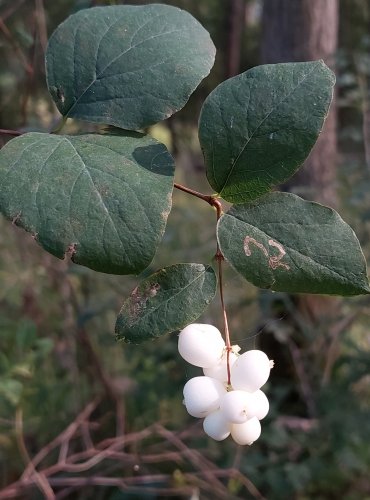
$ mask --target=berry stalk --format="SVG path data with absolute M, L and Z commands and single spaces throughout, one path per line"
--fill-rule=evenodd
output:
M 220 296 L 224 325 L 224 330 L 227 355 L 227 367 L 228 385 L 231 386 L 230 352 L 232 351 L 227 314 L 224 301 L 223 290 L 223 280 L 222 263 L 224 258 L 217 242 L 217 247 L 215 257 L 218 267 L 218 277 Z M 223 212 L 222 205 L 218 199 L 211 195 L 206 195 L 177 183 L 173 183 L 175 188 L 200 199 L 201 199 L 216 209 L 217 217 L 217 221 L 219 220 Z
M 218 264 L 218 275 L 220 298 L 222 311 L 224 323 L 224 327 L 225 339 L 227 354 L 227 371 L 228 383 L 229 387 L 231 384 L 231 378 L 230 359 L 231 345 L 230 334 L 228 325 L 228 321 L 226 309 L 224 301 L 223 288 L 223 273 L 222 264 L 224 259 L 217 245 L 216 259 Z

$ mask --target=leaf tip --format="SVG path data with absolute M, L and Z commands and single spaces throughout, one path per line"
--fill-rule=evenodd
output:
M 368 278 L 362 287 L 361 286 L 360 293 L 362 295 L 366 295 L 370 294 L 370 284 L 368 280 Z

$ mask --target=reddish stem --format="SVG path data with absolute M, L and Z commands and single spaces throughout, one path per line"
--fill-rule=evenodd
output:
M 227 314 L 224 301 L 223 290 L 223 282 L 222 263 L 224 258 L 217 242 L 217 248 L 215 258 L 218 264 L 218 272 L 220 297 L 224 323 L 225 338 L 227 354 L 227 367 L 228 385 L 231 385 L 230 362 L 231 345 Z M 213 196 L 204 194 L 186 187 L 175 182 L 174 187 L 180 190 L 205 201 L 216 209 L 217 215 L 217 221 L 219 220 L 223 212 L 221 202 Z
M 206 195 L 178 183 L 174 183 L 174 187 L 184 192 L 203 200 L 204 201 L 211 205 L 217 207 L 219 204 L 221 212 L 219 213 L 222 213 L 222 207 L 221 204 L 214 196 L 210 195 Z
M 15 130 L 4 129 L 0 129 L 0 134 L 16 136 L 19 136 L 23 133 Z

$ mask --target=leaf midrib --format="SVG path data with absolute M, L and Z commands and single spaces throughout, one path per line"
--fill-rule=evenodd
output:
M 232 166 L 222 187 L 219 193 L 221 195 L 227 184 L 241 156 L 244 152 L 252 139 L 263 124 L 279 106 L 295 92 L 305 81 L 313 72 L 317 65 L 315 65 L 304 77 L 296 86 L 293 90 L 288 93 L 282 100 L 278 102 L 276 106 L 272 108 L 272 109 L 263 119 L 258 125 L 255 129 L 242 147 L 235 161 Z
M 109 62 L 98 75 L 96 73 L 94 78 L 91 82 L 83 91 L 74 103 L 70 107 L 67 111 L 64 116 L 68 116 L 78 104 L 81 99 L 96 82 L 102 77 L 104 73 L 114 62 L 133 49 L 148 41 L 158 37 L 184 31 L 183 29 L 178 29 L 169 31 L 152 36 L 143 40 L 135 45 L 131 46 L 126 50 L 118 55 Z M 136 31 L 132 37 L 133 39 L 137 32 Z M 95 62 L 95 66 L 96 68 L 97 59 Z M 98 49 L 99 51 L 100 44 L 99 42 Z

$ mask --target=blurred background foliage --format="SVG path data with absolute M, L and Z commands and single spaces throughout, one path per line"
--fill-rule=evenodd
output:
M 250 448 L 239 448 L 231 442 L 214 443 L 201 433 L 201 424 L 185 414 L 182 404 L 182 386 L 195 372 L 178 357 L 175 334 L 140 346 L 117 344 L 113 335 L 116 313 L 140 278 L 103 275 L 56 259 L 42 251 L 29 235 L 0 219 L 0 498 L 6 498 L 6 486 L 17 480 L 31 459 L 71 423 L 88 403 L 100 397 L 99 407 L 94 412 L 98 439 L 135 433 L 157 422 L 169 429 L 171 439 L 162 431 L 162 442 L 134 440 L 129 448 L 137 463 L 108 470 L 105 460 L 82 471 L 88 483 L 54 487 L 56 498 L 190 498 L 347 499 L 370 499 L 370 361 L 369 302 L 367 298 L 329 301 L 258 291 L 227 268 L 225 292 L 233 340 L 244 349 L 260 346 L 277 363 L 267 388 L 272 410 L 264 422 L 262 437 Z M 197 136 L 197 120 L 204 97 L 222 80 L 266 60 L 272 54 L 271 33 L 287 35 L 292 24 L 299 31 L 295 9 L 306 8 L 307 0 L 176 0 L 163 2 L 189 10 L 210 32 L 218 51 L 215 67 L 184 108 L 171 119 L 150 129 L 150 133 L 167 144 L 177 158 L 177 181 L 209 193 Z M 329 63 L 336 67 L 337 79 L 335 142 L 337 150 L 330 183 L 335 176 L 335 200 L 342 216 L 356 229 L 368 261 L 370 257 L 370 4 L 369 0 L 311 0 L 312 10 L 329 3 L 339 10 L 335 53 Z M 49 131 L 59 122 L 58 114 L 46 90 L 43 58 L 47 38 L 60 22 L 79 9 L 124 2 L 79 0 L 0 0 L 0 129 Z M 207 204 L 175 191 L 173 208 L 161 247 L 145 276 L 164 265 L 180 262 L 210 262 L 215 251 L 214 214 Z M 164 458 L 151 465 L 141 466 L 141 454 L 175 441 L 179 435 L 186 439 L 188 462 Z M 223 481 L 224 490 L 198 479 L 202 472 L 198 451 L 212 470 L 239 470 L 245 479 L 233 474 Z M 136 477 L 140 488 L 123 491 L 112 483 L 92 487 L 91 477 L 107 475 L 114 478 Z M 200 320 L 222 327 L 219 305 L 216 300 Z M 11 498 L 49 498 L 36 485 Z M 65 129 L 71 133 L 89 129 L 86 124 L 70 121 Z M 139 475 L 163 474 L 162 483 L 151 484 Z M 314 178 L 310 185 L 319 200 L 322 184 Z M 305 17 L 301 28 L 308 29 L 316 17 Z M 297 60 L 287 41 L 276 40 Z M 327 162 L 325 150 L 320 152 L 321 170 Z M 58 459 L 51 453 L 44 466 L 52 465 Z M 12 137 L 6 133 L 0 134 L 1 146 Z M 71 476 L 68 471 L 61 471 L 57 478 Z M 292 188 L 300 191 L 302 179 Z M 323 21 L 329 26 L 335 19 L 327 18 Z M 129 1 L 138 5 L 147 1 Z

